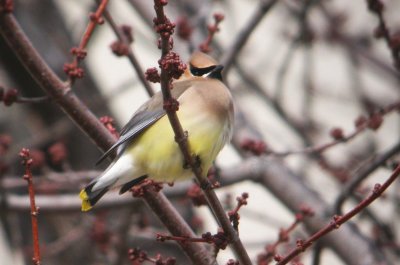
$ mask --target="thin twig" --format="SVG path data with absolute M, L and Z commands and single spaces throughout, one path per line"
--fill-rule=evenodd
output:
M 169 107 L 170 108 L 165 108 L 170 122 L 174 132 L 176 140 L 184 157 L 185 161 L 190 167 L 203 190 L 209 204 L 217 220 L 228 237 L 232 247 L 242 265 L 251 265 L 251 261 L 237 233 L 233 228 L 214 191 L 209 187 L 211 186 L 208 179 L 203 177 L 201 166 L 196 163 L 195 159 L 191 154 L 186 135 L 177 116 L 176 111 L 178 109 Z M 172 106 L 176 100 L 172 98 L 170 90 L 171 78 L 165 70 L 161 66 L 161 88 L 164 100 L 164 105 Z M 160 34 L 160 45 L 162 53 L 160 61 L 162 62 L 170 52 L 171 41 L 169 32 L 162 31 Z M 154 6 L 157 17 L 155 20 L 157 21 L 156 25 L 168 25 L 169 22 L 164 13 L 163 4 L 160 0 L 154 0 L 155 5 Z
M 23 177 L 28 183 L 28 189 L 30 201 L 31 215 L 32 232 L 33 244 L 33 251 L 34 251 L 32 260 L 35 265 L 40 265 L 41 263 L 40 249 L 38 229 L 38 213 L 39 209 L 36 205 L 35 200 L 35 193 L 33 183 L 33 178 L 31 170 L 31 166 L 33 161 L 30 155 L 30 150 L 23 148 L 20 153 L 20 157 L 23 159 L 22 163 L 25 167 L 25 173 Z
M 109 0 L 102 0 L 98 6 L 97 10 L 89 16 L 90 20 L 86 28 L 78 47 L 72 48 L 71 52 L 74 56 L 73 62 L 64 64 L 64 71 L 68 74 L 69 82 L 72 86 L 76 78 L 83 78 L 83 69 L 78 67 L 80 61 L 85 58 L 87 53 L 85 49 L 94 31 L 95 27 L 99 24 L 103 24 L 104 22 L 102 16 L 107 6 Z
M 380 126 L 383 121 L 383 116 L 400 109 L 400 101 L 388 105 L 377 111 L 371 113 L 369 118 L 365 118 L 361 116 L 358 125 L 356 119 L 356 129 L 352 132 L 345 136 L 340 128 L 334 128 L 331 132 L 331 136 L 335 139 L 331 141 L 320 145 L 307 147 L 303 149 L 290 151 L 278 152 L 273 151 L 269 152 L 270 154 L 278 157 L 282 157 L 294 154 L 320 154 L 324 152 L 328 149 L 333 147 L 339 144 L 347 142 L 353 139 L 357 136 L 363 132 L 368 129 L 377 130 Z
M 219 25 L 222 21 L 224 18 L 224 16 L 223 15 L 219 13 L 215 13 L 213 17 L 214 17 L 214 24 L 212 25 L 208 25 L 207 30 L 208 28 L 208 33 L 206 38 L 199 46 L 199 50 L 205 53 L 208 53 L 212 51 L 210 45 L 214 37 L 215 33 L 217 33 L 219 30 Z
M 279 261 L 276 265 L 282 265 L 286 264 L 301 253 L 305 251 L 309 247 L 316 241 L 331 232 L 335 230 L 340 228 L 340 226 L 349 220 L 364 209 L 374 201 L 381 196 L 381 195 L 397 178 L 400 173 L 400 165 L 398 165 L 391 175 L 384 184 L 376 184 L 370 196 L 369 196 L 344 215 L 342 216 L 335 216 L 330 224 L 326 226 L 322 229 L 314 234 L 308 239 L 304 241 L 297 241 L 297 247 Z
M 340 214 L 342 206 L 345 201 L 347 197 L 349 197 L 356 188 L 364 180 L 374 171 L 379 167 L 383 165 L 385 162 L 396 154 L 400 152 L 400 143 L 398 143 L 389 150 L 383 154 L 370 161 L 367 166 L 361 168 L 345 185 L 341 187 L 341 192 L 337 197 L 333 208 L 334 208 L 336 213 Z
M 314 212 L 309 207 L 305 207 L 304 210 L 303 210 L 295 215 L 295 219 L 293 223 L 288 227 L 286 228 L 281 228 L 277 239 L 274 243 L 266 245 L 264 249 L 266 251 L 258 256 L 258 263 L 261 264 L 269 264 L 275 256 L 276 255 L 278 246 L 284 243 L 289 241 L 290 234 L 294 231 L 297 226 L 303 221 L 305 217 L 314 215 Z
M 329 220 L 326 216 L 326 209 L 331 208 L 319 194 L 325 190 L 318 190 L 312 189 L 303 182 L 304 177 L 294 173 L 277 159 L 269 159 L 261 157 L 254 157 L 242 161 L 239 166 L 228 168 L 221 172 L 221 179 L 226 179 L 246 178 L 260 184 L 275 196 L 287 207 L 293 212 L 297 212 L 302 205 L 309 205 L 314 210 L 315 214 L 313 218 L 304 219 L 304 224 L 309 233 L 314 233 L 324 228 Z M 324 246 L 328 247 L 333 251 L 342 259 L 345 264 L 352 265 L 374 265 L 382 263 L 382 250 L 371 246 L 369 241 L 365 237 L 348 225 L 344 225 L 338 230 L 323 239 Z M 269 211 L 268 205 L 264 211 Z

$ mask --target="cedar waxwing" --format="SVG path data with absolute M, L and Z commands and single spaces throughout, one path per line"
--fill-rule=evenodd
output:
M 146 178 L 158 181 L 170 182 L 176 180 L 189 178 L 193 175 L 190 168 L 185 167 L 183 156 L 175 139 L 173 131 L 163 106 L 163 98 L 161 92 L 158 92 L 138 109 L 122 130 L 118 141 L 100 158 L 99 163 L 116 149 L 116 158 L 104 173 L 89 183 L 79 194 L 82 201 L 82 211 L 89 211 L 103 195 L 111 188 L 120 187 L 120 195 Z M 199 158 L 204 178 L 217 155 L 226 143 L 230 141 L 232 135 L 234 112 L 232 97 L 228 88 L 223 84 L 221 73 L 223 67 L 217 64 L 215 60 L 206 54 L 197 52 L 191 57 L 189 70 L 180 79 L 173 82 L 172 96 L 178 100 L 179 104 L 178 117 L 183 129 L 188 132 L 188 141 L 191 152 Z

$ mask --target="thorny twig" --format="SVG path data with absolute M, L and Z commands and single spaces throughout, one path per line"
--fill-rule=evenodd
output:
M 278 246 L 285 242 L 289 241 L 289 236 L 292 231 L 303 221 L 305 217 L 310 217 L 314 215 L 314 213 L 312 209 L 306 206 L 302 206 L 301 211 L 296 214 L 295 217 L 295 221 L 287 228 L 281 228 L 279 232 L 278 238 L 274 243 L 270 244 L 265 247 L 265 253 L 258 255 L 257 260 L 258 264 L 269 264 L 272 260 L 276 254 Z
M 372 113 L 368 117 L 360 116 L 356 119 L 355 124 L 356 129 L 348 135 L 344 135 L 342 128 L 334 128 L 330 131 L 330 135 L 334 140 L 320 145 L 308 147 L 300 150 L 279 152 L 278 151 L 274 151 L 269 148 L 261 141 L 255 141 L 248 139 L 242 142 L 242 147 L 246 150 L 250 151 L 260 156 L 263 153 L 278 157 L 283 157 L 296 154 L 320 154 L 324 152 L 328 149 L 333 147 L 339 144 L 348 142 L 357 136 L 361 133 L 368 129 L 375 130 L 379 129 L 379 128 L 383 122 L 383 117 L 388 114 L 399 109 L 400 109 L 400 102 L 395 102 Z
M 103 24 L 104 20 L 102 17 L 103 13 L 105 10 L 109 0 L 102 0 L 98 7 L 96 11 L 89 16 L 90 20 L 88 24 L 80 42 L 79 46 L 71 49 L 71 52 L 74 57 L 73 62 L 64 64 L 64 71 L 68 76 L 70 85 L 72 85 L 76 78 L 82 78 L 84 74 L 83 69 L 78 66 L 80 61 L 84 59 L 87 54 L 86 47 L 94 31 L 95 27 L 99 24 Z
M 33 249 L 34 251 L 32 260 L 35 265 L 40 265 L 41 263 L 40 248 L 38 230 L 38 213 L 39 209 L 36 205 L 35 200 L 35 193 L 33 183 L 33 178 L 31 170 L 31 166 L 33 161 L 30 155 L 30 150 L 23 148 L 20 153 L 20 157 L 22 158 L 22 163 L 25 167 L 25 175 L 22 177 L 27 181 L 30 201 L 31 211 L 32 234 L 33 242 Z
M 239 233 L 239 222 L 240 216 L 238 212 L 242 206 L 247 205 L 247 200 L 249 196 L 249 194 L 245 192 L 240 196 L 236 197 L 237 203 L 236 207 L 232 210 L 228 212 L 228 214 L 229 218 L 232 223 L 235 230 Z
M 326 226 L 322 229 L 314 234 L 307 240 L 297 240 L 297 247 L 284 257 L 276 257 L 277 265 L 282 265 L 286 264 L 295 257 L 302 253 L 316 241 L 322 237 L 333 231 L 349 220 L 364 209 L 374 201 L 381 196 L 381 195 L 396 179 L 400 173 L 400 165 L 398 165 L 389 178 L 382 184 L 375 184 L 371 194 L 365 199 L 358 204 L 351 210 L 345 214 L 341 216 L 337 215 L 334 216 L 330 224 Z
M 212 51 L 210 45 L 216 32 L 220 31 L 219 30 L 219 25 L 222 21 L 224 18 L 225 17 L 221 14 L 217 13 L 213 15 L 214 19 L 214 24 L 208 26 L 208 33 L 207 37 L 204 41 L 204 42 L 199 45 L 199 50 L 205 53 L 208 53 Z

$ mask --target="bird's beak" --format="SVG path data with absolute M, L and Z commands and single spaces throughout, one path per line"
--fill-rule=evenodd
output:
M 218 79 L 221 81 L 222 81 L 222 71 L 224 67 L 223 65 L 217 65 L 210 73 L 208 76 L 209 78 L 213 78 Z

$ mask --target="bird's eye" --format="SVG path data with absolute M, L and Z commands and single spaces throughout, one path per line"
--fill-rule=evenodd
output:
M 208 66 L 210 67 L 200 68 L 196 67 L 192 65 L 190 65 L 190 71 L 192 75 L 197 76 L 203 76 L 208 74 L 213 71 L 216 67 L 216 65 Z

